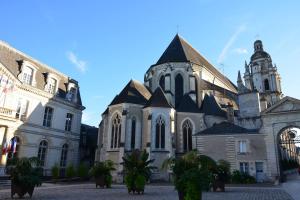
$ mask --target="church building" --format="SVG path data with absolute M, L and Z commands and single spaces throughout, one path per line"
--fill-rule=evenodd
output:
M 177 34 L 155 64 L 151 65 L 144 75 L 144 84 L 131 79 L 121 92 L 117 94 L 102 115 L 102 119 L 99 127 L 98 142 L 98 148 L 96 152 L 96 161 L 111 160 L 118 165 L 114 175 L 115 181 L 122 181 L 123 176 L 121 163 L 123 155 L 135 149 L 146 150 L 150 155 L 151 159 L 155 159 L 154 165 L 158 167 L 151 178 L 155 180 L 169 180 L 168 172 L 160 170 L 164 160 L 171 157 L 180 156 L 189 151 L 196 149 L 198 153 L 209 156 L 216 160 L 225 159 L 230 163 L 232 171 L 239 170 L 255 176 L 258 182 L 269 181 L 274 181 L 283 174 L 280 162 L 281 157 L 280 148 L 280 135 L 289 131 L 294 127 L 300 127 L 300 101 L 290 97 L 284 97 L 281 90 L 281 80 L 277 68 L 272 62 L 271 56 L 264 49 L 260 40 L 254 42 L 254 51 L 249 63 L 245 63 L 244 77 L 238 72 L 237 86 L 220 72 L 206 59 L 186 41 Z M 286 111 L 290 109 L 295 112 Z

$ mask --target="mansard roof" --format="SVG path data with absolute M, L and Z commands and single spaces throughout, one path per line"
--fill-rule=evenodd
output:
M 191 99 L 190 95 L 186 94 L 187 95 L 184 95 L 177 109 L 175 110 L 178 112 L 197 113 L 200 113 L 201 112 L 199 108 L 195 102 Z
M 253 129 L 247 129 L 236 125 L 232 123 L 226 122 L 222 122 L 218 124 L 214 124 L 213 126 L 198 133 L 195 135 L 207 135 L 230 134 L 253 134 L 258 133 L 257 130 Z
M 224 83 L 234 91 L 236 91 L 236 86 L 227 78 L 223 75 L 196 50 L 187 42 L 181 37 L 177 34 L 176 35 L 162 55 L 159 59 L 155 65 L 159 65 L 164 63 L 173 62 L 189 62 L 197 64 L 205 67 L 206 68 L 221 79 Z
M 110 105 L 114 105 L 122 103 L 130 103 L 142 105 L 146 105 L 151 96 L 151 94 L 147 88 L 142 84 L 137 81 L 131 80 L 124 88 L 113 100 Z
M 217 102 L 214 96 L 206 94 L 202 102 L 202 104 L 200 110 L 201 112 L 206 114 L 207 115 L 211 115 L 223 117 L 227 117 L 227 115 L 226 111 L 222 110 L 218 103 Z
M 169 103 L 165 95 L 160 86 L 159 86 L 152 95 L 145 107 L 159 107 L 172 108 L 172 107 Z
M 58 78 L 58 91 L 56 95 L 61 98 L 65 98 L 67 93 L 67 84 L 70 82 L 75 83 L 77 86 L 78 82 L 47 65 L 42 63 L 35 59 L 16 49 L 8 44 L 0 40 L 0 63 L 4 66 L 17 78 L 20 73 L 21 66 L 24 62 L 28 62 L 34 66 L 37 70 L 35 75 L 36 85 L 32 86 L 40 90 L 44 91 L 46 76 L 49 72 L 54 75 Z M 82 105 L 80 92 L 78 88 L 77 98 L 78 102 L 77 103 L 78 105 Z

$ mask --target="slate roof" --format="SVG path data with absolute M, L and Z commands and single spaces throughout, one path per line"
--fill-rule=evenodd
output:
M 184 95 L 177 109 L 175 110 L 178 112 L 197 113 L 200 113 L 201 112 L 199 108 L 195 102 L 191 99 L 190 95 L 186 94 L 187 95 Z
M 201 79 L 200 80 L 200 89 L 203 90 L 210 90 L 217 91 L 221 93 L 225 94 L 225 96 L 231 99 L 236 101 L 237 99 L 237 93 L 231 91 L 214 84 L 205 80 Z
M 162 87 L 157 87 L 157 89 L 155 91 L 152 95 L 145 107 L 159 107 L 172 108 L 172 107 L 169 103 L 164 93 L 161 88 Z
M 54 74 L 59 78 L 58 91 L 58 92 L 56 96 L 63 98 L 65 98 L 67 93 L 67 84 L 70 80 L 70 82 L 75 82 L 77 85 L 77 81 L 71 79 L 67 76 L 33 58 L 18 50 L 14 48 L 8 44 L 2 41 L 0 41 L 0 63 L 3 65 L 17 78 L 20 72 L 20 70 L 19 70 L 21 66 L 24 61 L 28 61 L 34 65 L 38 68 L 35 76 L 36 84 L 35 88 L 39 89 L 44 91 L 45 83 L 45 74 L 50 72 L 50 73 Z M 77 98 L 78 100 L 77 104 L 82 105 L 80 93 L 79 89 Z
M 222 110 L 216 100 L 214 96 L 206 94 L 202 102 L 201 109 L 200 107 L 200 112 L 205 113 L 207 115 L 211 115 L 223 117 L 227 117 L 227 115 L 226 111 Z
M 159 59 L 155 65 L 159 65 L 164 63 L 173 62 L 189 62 L 194 63 L 199 65 L 203 65 L 210 71 L 214 74 L 216 75 L 222 80 L 234 91 L 236 91 L 236 87 L 229 79 L 224 76 L 211 64 L 196 50 L 181 37 L 177 34 L 176 35 L 162 55 Z
M 213 126 L 198 133 L 195 135 L 211 135 L 226 134 L 230 135 L 231 134 L 253 134 L 258 133 L 258 130 L 248 129 L 244 128 L 228 122 L 222 122 L 218 124 L 214 124 Z
M 113 100 L 110 105 L 114 105 L 122 103 L 130 103 L 142 105 L 146 105 L 151 96 L 151 94 L 147 88 L 142 84 L 137 81 L 131 80 L 120 93 L 120 94 L 116 96 Z
M 102 114 L 103 115 L 104 115 L 108 114 L 109 110 L 108 106 L 106 109 Z

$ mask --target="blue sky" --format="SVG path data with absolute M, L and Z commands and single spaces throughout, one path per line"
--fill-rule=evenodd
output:
M 83 122 L 92 125 L 99 125 L 102 113 L 115 95 L 120 92 L 130 79 L 143 81 L 144 74 L 150 65 L 155 63 L 173 38 L 177 32 L 213 64 L 222 71 L 235 83 L 238 70 L 244 70 L 244 60 L 248 61 L 253 51 L 253 42 L 258 38 L 263 41 L 265 50 L 271 54 L 273 61 L 277 66 L 282 78 L 282 84 L 284 95 L 300 98 L 299 86 L 300 82 L 300 66 L 299 62 L 300 54 L 300 1 L 251 1 L 183 0 L 135 0 L 79 1 L 44 0 L 10 1 L 0 0 L 0 25 L 1 23 L 0 38 L 20 50 L 79 81 L 83 103 L 86 107 L 83 117 Z

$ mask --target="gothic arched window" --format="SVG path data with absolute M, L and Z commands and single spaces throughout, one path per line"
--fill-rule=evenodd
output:
M 114 117 L 112 121 L 112 125 L 111 142 L 111 146 L 110 146 L 112 149 L 117 148 L 121 147 L 120 146 L 121 130 L 121 117 L 117 114 L 115 118 Z
M 61 156 L 60 163 L 60 167 L 66 167 L 67 161 L 68 148 L 68 144 L 64 144 L 62 147 Z
M 134 118 L 132 119 L 131 128 L 131 149 L 135 149 L 135 145 L 136 131 L 136 119 Z
M 164 149 L 165 147 L 165 122 L 162 118 L 161 115 L 156 121 L 156 131 L 155 144 L 155 148 L 160 149 Z
M 175 106 L 176 108 L 179 104 L 182 97 L 183 97 L 184 89 L 183 77 L 179 74 L 177 74 L 175 78 Z
M 165 91 L 165 76 L 161 76 L 159 82 L 159 84 L 163 91 L 164 89 Z
M 183 132 L 183 149 L 185 152 L 193 150 L 192 149 L 192 125 L 190 121 L 188 120 L 186 120 L 183 124 L 182 128 Z
M 38 158 L 40 163 L 38 164 L 42 167 L 46 166 L 45 165 L 46 155 L 47 151 L 48 143 L 46 140 L 42 140 L 39 145 L 38 154 Z
M 264 81 L 265 91 L 266 91 L 270 90 L 269 83 L 268 79 L 265 79 Z

